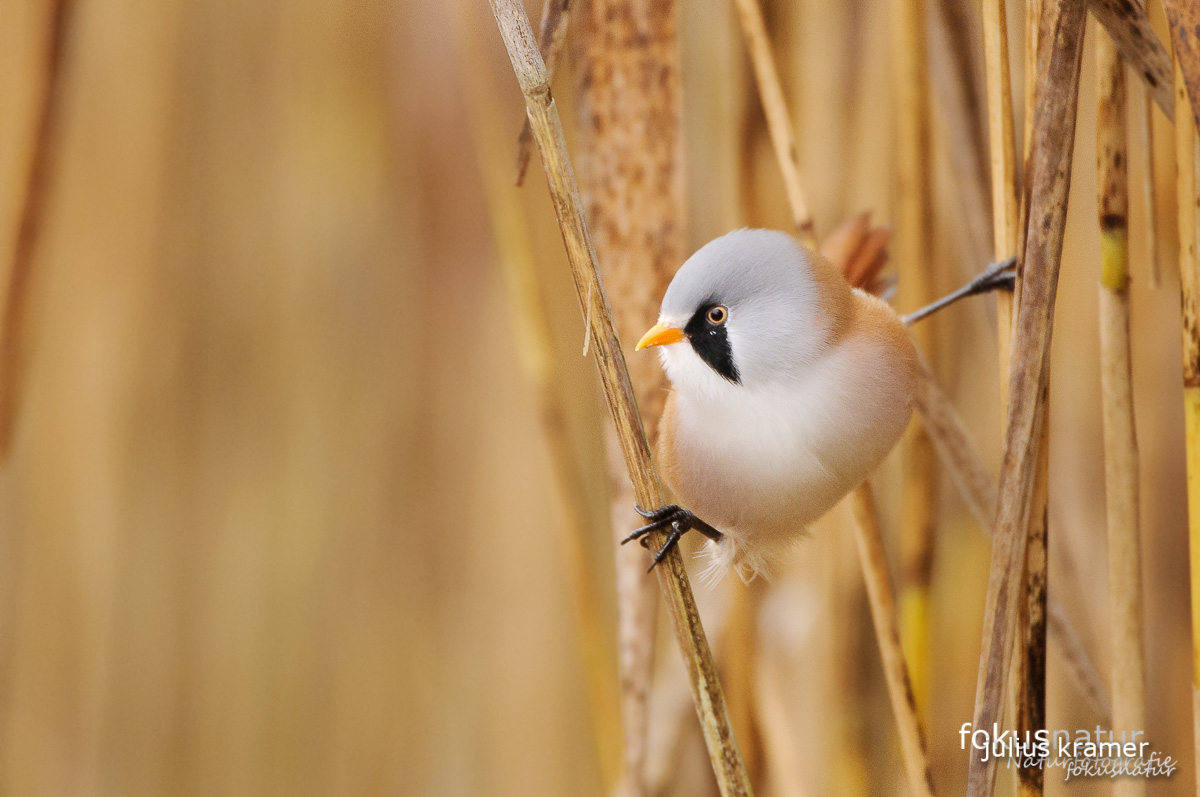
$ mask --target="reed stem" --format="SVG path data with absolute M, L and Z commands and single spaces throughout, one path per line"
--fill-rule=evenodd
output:
M 1109 613 L 1111 630 L 1113 730 L 1128 732 L 1145 729 L 1141 562 L 1139 531 L 1139 467 L 1133 401 L 1129 315 L 1127 106 L 1124 65 L 1109 35 L 1099 30 L 1096 43 L 1098 84 L 1097 161 L 1098 208 L 1101 242 L 1101 270 L 1099 292 L 1099 321 L 1109 581 Z M 1145 781 L 1140 778 L 1121 778 L 1114 780 L 1114 795 L 1136 797 L 1145 793 Z
M 1196 35 L 1200 27 L 1200 6 L 1192 0 L 1162 0 L 1166 12 L 1174 54 L 1174 75 L 1177 83 L 1181 79 L 1186 88 L 1185 102 L 1181 104 L 1177 93 L 1174 102 L 1176 120 L 1181 110 L 1191 115 L 1193 124 L 1200 126 L 1200 38 Z M 1170 119 L 1170 111 L 1165 111 Z
M 910 681 L 908 667 L 901 645 L 900 631 L 892 585 L 888 572 L 883 540 L 879 529 L 872 491 L 868 481 L 852 493 L 850 499 L 856 538 L 873 621 L 885 672 L 889 696 L 896 719 L 904 757 L 910 794 L 933 796 L 934 789 L 927 759 L 924 735 Z
M 931 224 L 932 188 L 931 184 L 928 71 L 926 52 L 926 17 L 924 0 L 899 0 L 893 3 L 895 45 L 896 139 L 898 165 L 895 252 L 898 278 L 897 303 L 901 309 L 916 310 L 938 299 L 933 270 Z M 933 564 L 937 474 L 935 450 L 919 415 L 910 425 L 903 444 L 904 463 L 900 525 L 901 636 L 918 705 L 926 706 L 929 687 L 929 636 L 930 584 Z M 938 337 L 936 321 L 909 329 L 918 349 L 931 361 L 936 362 Z
M 1036 485 L 1042 449 L 1046 390 L 1049 373 L 1049 349 L 1067 203 L 1086 7 L 1080 0 L 1056 0 L 1043 11 L 1039 36 L 1045 43 L 1032 130 L 1028 225 L 1020 272 L 1022 276 L 1010 363 L 1009 400 L 995 537 L 993 545 L 973 727 L 990 728 L 1000 721 L 1004 694 L 1015 645 L 1021 638 L 1019 616 L 1025 583 L 1027 543 L 1038 501 Z M 968 794 L 977 797 L 993 793 L 997 759 L 989 756 L 987 762 L 972 756 L 968 777 Z
M 1182 359 L 1185 419 L 1191 597 L 1193 668 L 1193 718 L 1196 761 L 1200 761 L 1200 249 L 1200 216 L 1197 212 L 1197 203 L 1200 199 L 1200 145 L 1188 102 L 1188 88 L 1180 62 L 1176 57 L 1174 90 L 1176 107 L 1175 141 L 1176 147 L 1176 177 L 1182 317 Z M 1200 768 L 1197 768 L 1197 793 L 1200 794 Z
M 564 42 L 569 16 L 568 12 L 571 0 L 545 0 L 539 28 L 539 50 L 545 64 L 549 81 L 553 79 Z M 519 186 L 523 184 L 532 152 L 533 144 L 531 127 L 528 118 L 524 118 L 518 140 L 518 152 L 515 184 Z
M 1005 0 L 986 0 L 983 4 L 983 19 L 991 175 L 994 261 L 1001 262 L 1017 255 L 1019 206 L 1017 201 L 1014 128 Z M 999 364 L 1002 374 L 1007 374 L 1011 341 L 1012 293 L 997 291 Z M 1007 392 L 1002 389 L 1001 418 L 1007 411 Z
M 1121 56 L 1141 78 L 1150 95 L 1169 120 L 1174 120 L 1173 99 L 1171 95 L 1172 75 L 1171 57 L 1159 40 L 1151 24 L 1144 0 L 1090 0 L 1090 10 L 1114 42 Z
M 681 124 L 681 84 L 676 3 L 656 0 L 585 0 L 571 6 L 576 56 L 574 104 L 578 142 L 576 161 L 593 248 L 603 264 L 606 288 L 616 300 L 613 319 L 617 333 L 625 340 L 635 340 L 657 320 L 660 301 L 684 257 L 684 205 Z M 615 547 L 619 648 L 626 771 L 625 797 L 643 797 L 650 794 L 646 776 L 658 606 L 653 580 L 645 578 L 645 556 L 635 545 Z M 628 363 L 634 393 L 651 446 L 655 443 L 669 385 L 656 358 L 643 356 Z M 610 493 L 615 541 L 643 522 L 631 509 L 636 499 L 628 483 L 615 475 Z M 614 434 L 607 434 L 611 473 L 621 473 L 620 445 Z
M 756 82 L 774 151 L 786 191 L 794 228 L 802 243 L 812 249 L 816 249 L 815 228 L 800 181 L 797 149 L 794 130 L 787 107 L 758 0 L 734 0 L 741 22 L 742 30 L 755 75 Z
M 8 458 L 19 408 L 23 370 L 21 359 L 22 334 L 26 325 L 27 303 L 31 273 L 41 231 L 59 134 L 59 122 L 68 27 L 74 11 L 74 0 L 53 0 L 49 14 L 50 28 L 47 39 L 38 113 L 13 252 L 8 274 L 4 276 L 4 289 L 0 297 L 0 433 L 0 462 Z
M 1033 734 L 1045 727 L 1046 666 L 1047 660 L 1047 568 L 1049 477 L 1049 384 L 1039 397 L 1040 411 L 1044 417 L 1034 479 L 1033 504 L 1027 534 L 1024 580 L 1024 599 L 1019 620 L 1021 636 L 1015 643 L 1021 645 L 1013 663 L 1016 685 L 1016 726 L 1019 734 Z M 1027 125 L 1031 126 L 1034 119 L 1043 5 L 1042 0 L 1027 0 L 1026 75 L 1025 116 Z M 1018 797 L 1040 797 L 1044 787 L 1044 768 L 1018 766 L 1016 771 Z M 1001 402 L 1007 418 L 1008 398 L 1007 376 L 1011 367 L 1011 338 L 1013 303 L 1009 302 L 1009 321 L 1006 327 L 1008 356 L 1001 374 Z M 1022 267 L 1019 261 L 1013 296 L 1018 297 L 1022 289 Z M 1027 174 L 1032 135 L 1027 134 L 1024 142 Z M 1026 193 L 1021 211 L 1028 212 L 1031 197 Z
M 1154 138 L 1154 101 L 1146 85 L 1139 85 L 1140 100 L 1133 103 L 1138 132 L 1136 149 L 1143 155 L 1143 178 L 1140 185 L 1140 196 L 1142 203 L 1144 222 L 1145 248 L 1149 286 L 1153 289 L 1159 288 L 1161 284 L 1160 261 L 1158 253 L 1157 219 L 1158 213 L 1156 190 L 1157 185 Z

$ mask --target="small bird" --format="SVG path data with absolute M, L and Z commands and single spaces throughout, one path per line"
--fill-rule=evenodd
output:
M 901 438 L 912 413 L 919 358 L 902 319 L 882 300 L 849 285 L 836 268 L 783 232 L 744 228 L 711 241 L 690 257 L 677 272 L 663 297 L 658 323 L 641 338 L 635 349 L 656 347 L 671 388 L 659 425 L 658 460 L 661 475 L 680 504 L 638 512 L 651 521 L 624 540 L 642 539 L 649 531 L 671 527 L 669 538 L 655 557 L 656 565 L 686 530 L 695 529 L 708 536 L 714 577 L 734 568 L 745 578 L 767 573 L 811 524 L 868 477 Z

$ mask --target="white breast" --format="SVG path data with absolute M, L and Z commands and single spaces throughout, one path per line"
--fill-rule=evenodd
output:
M 899 439 L 911 415 L 912 382 L 909 352 L 896 352 L 893 340 L 857 336 L 842 340 L 795 382 L 751 390 L 735 384 L 719 391 L 676 391 L 673 467 L 667 470 L 668 482 L 683 504 L 731 537 L 725 556 L 729 561 L 754 559 L 756 568 L 778 556 L 813 522 L 870 475 Z

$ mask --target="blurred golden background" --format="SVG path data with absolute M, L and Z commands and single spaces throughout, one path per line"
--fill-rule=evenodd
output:
M 587 479 L 588 556 L 610 645 L 616 623 L 601 406 L 560 239 L 536 156 L 525 187 L 487 194 L 487 169 L 510 179 L 524 109 L 486 2 L 264 2 L 7 0 L 0 9 L 0 265 L 10 274 L 38 140 L 55 13 L 66 15 L 46 180 L 23 300 L 12 445 L 0 469 L 0 795 L 594 795 L 604 793 L 572 603 L 565 510 L 531 386 L 523 374 L 493 226 L 497 206 L 527 235 L 547 301 L 573 451 Z M 758 589 L 757 712 L 764 771 L 756 781 L 764 794 L 901 794 L 899 751 L 850 538 L 832 521 L 797 548 L 791 566 L 769 584 L 696 587 L 719 661 L 736 655 L 720 634 L 727 605 Z M 1192 787 L 1187 541 L 1172 134 L 1156 115 L 1157 233 L 1162 285 L 1149 289 L 1144 214 L 1132 203 L 1134 379 L 1141 463 L 1148 739 L 1182 766 L 1151 793 L 1186 794 Z M 885 3 L 768 1 L 763 5 L 797 130 L 801 171 L 821 236 L 863 209 L 889 225 L 897 207 L 892 21 Z M 1089 24 L 1052 367 L 1050 592 L 1067 608 L 1104 677 L 1109 667 L 1096 284 L 1094 22 Z M 788 229 L 790 219 L 732 7 L 724 0 L 679 6 L 687 252 L 745 224 Z M 978 3 L 930 0 L 927 12 L 933 201 L 929 266 L 942 293 L 983 267 L 991 256 L 982 44 Z M 923 708 L 936 781 L 944 794 L 963 788 L 967 761 L 957 729 L 971 719 L 988 559 L 987 541 L 948 481 L 941 486 L 932 582 L 929 687 Z M 993 300 L 973 298 L 930 322 L 939 343 L 937 370 L 994 474 L 1001 446 Z M 661 631 L 648 756 L 656 792 L 715 795 L 674 647 Z M 1050 642 L 1048 727 L 1089 729 L 1097 723 Z M 884 530 L 893 545 L 899 508 L 897 452 L 876 481 Z M 575 139 L 569 56 L 555 85 L 570 141 Z M 1063 785 L 1049 770 L 1047 793 L 1107 794 L 1107 781 Z M 1009 7 L 1015 86 L 1020 86 L 1021 5 Z

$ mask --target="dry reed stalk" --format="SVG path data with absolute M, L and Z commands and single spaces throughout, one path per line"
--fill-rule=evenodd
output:
M 829 633 L 822 655 L 833 669 L 826 700 L 836 713 L 836 720 L 828 731 L 836 741 L 819 780 L 828 792 L 829 784 L 836 783 L 839 792 L 854 795 L 870 794 L 880 775 L 887 779 L 892 773 L 879 773 L 872 764 L 876 757 L 876 736 L 878 720 L 878 686 L 873 680 L 878 644 L 868 597 L 863 585 L 862 561 L 857 543 L 858 533 L 852 533 L 834 541 L 826 571 L 819 576 L 822 599 L 828 602 L 830 616 L 823 622 Z M 842 512 L 841 525 L 849 530 L 856 522 L 847 510 Z
M 795 165 L 796 153 L 789 117 L 757 0 L 737 0 L 745 38 L 755 66 L 755 75 L 769 123 L 773 115 L 777 123 L 772 126 L 772 141 L 778 162 L 788 185 L 788 196 L 798 236 L 807 246 L 815 247 L 815 234 Z M 925 746 L 915 705 L 910 701 L 894 701 L 893 707 L 903 739 L 906 728 L 915 727 L 918 744 L 903 745 L 905 766 L 911 782 L 928 782 L 928 766 Z M 912 689 L 899 635 L 886 635 L 879 631 L 888 623 L 895 623 L 895 617 L 876 618 L 877 639 L 884 662 L 898 662 L 899 666 L 885 668 L 890 693 L 911 695 Z M 876 593 L 887 596 L 887 601 L 871 602 L 873 615 L 883 605 L 894 606 L 895 601 L 885 562 L 860 556 L 865 580 Z M 854 492 L 857 510 L 853 515 L 858 537 L 880 536 L 869 484 L 865 483 Z M 882 538 L 875 540 L 882 551 Z
M 1063 606 L 1050 595 L 1047 602 L 1048 628 L 1061 647 L 1061 662 L 1096 715 L 1099 724 L 1105 727 L 1112 727 L 1112 711 L 1108 696 L 1107 687 Z
M 807 793 L 804 787 L 797 752 L 804 748 L 802 741 L 798 739 L 786 710 L 787 703 L 782 685 L 790 674 L 771 660 L 775 657 L 765 656 L 763 660 L 762 673 L 758 679 L 758 711 L 764 730 L 766 752 L 772 762 L 770 774 L 772 793 L 784 797 L 806 797 Z
M 53 0 L 49 13 L 50 27 L 47 36 L 38 108 L 23 199 L 17 223 L 13 254 L 5 280 L 5 289 L 0 305 L 3 315 L 0 319 L 0 462 L 10 454 L 20 398 L 22 374 L 21 349 L 31 272 L 46 207 L 58 135 L 67 32 L 74 6 L 73 0 Z
M 948 57 L 947 69 L 956 85 L 957 104 L 961 105 L 959 125 L 962 129 L 961 139 L 966 145 L 964 152 L 972 163 L 969 168 L 965 164 L 959 171 L 973 175 L 972 183 L 977 185 L 986 202 L 988 165 L 985 111 L 986 87 L 982 94 L 976 80 L 976 44 L 973 38 L 973 22 L 969 4 L 960 3 L 955 0 L 937 0 L 934 7 L 932 30 L 940 32 L 934 38 L 943 38 Z M 936 81 L 941 70 L 931 64 L 931 81 Z M 931 53 L 940 48 L 930 47 Z
M 897 306 L 909 312 L 938 299 L 932 268 L 930 148 L 928 74 L 926 59 L 925 8 L 924 0 L 898 0 L 893 4 L 895 69 L 897 174 L 896 179 L 896 237 L 894 257 L 899 278 Z M 903 641 L 918 705 L 926 705 L 929 675 L 929 593 L 932 570 L 937 474 L 935 451 L 921 420 L 915 417 L 905 437 L 900 528 L 901 590 L 899 603 Z M 918 348 L 931 360 L 937 360 L 937 323 L 928 322 L 909 329 Z
M 1099 30 L 1096 43 L 1098 90 L 1097 141 L 1097 188 L 1102 260 L 1099 293 L 1099 320 L 1109 574 L 1109 612 L 1111 629 L 1113 729 L 1127 732 L 1145 729 L 1141 562 L 1139 527 L 1138 451 L 1134 418 L 1129 317 L 1127 106 L 1124 65 L 1110 36 Z M 1145 780 L 1140 778 L 1119 778 L 1114 781 L 1114 793 L 1123 797 L 1145 794 Z
M 970 478 L 957 484 L 958 491 L 984 531 L 991 537 L 996 505 L 996 485 L 990 478 L 958 415 L 947 411 L 949 400 L 943 396 L 940 401 L 930 399 L 929 392 L 938 388 L 932 377 L 919 380 L 914 400 L 943 462 L 950 463 L 949 471 L 952 476 Z M 1112 713 L 1106 697 L 1107 692 L 1097 669 L 1065 610 L 1051 595 L 1047 597 L 1048 632 L 1062 645 L 1065 654 L 1063 663 L 1071 680 L 1099 718 L 1107 722 Z M 928 370 L 922 358 L 922 367 Z
M 1173 100 L 1171 94 L 1172 76 L 1170 56 L 1157 37 L 1150 22 L 1146 6 L 1143 0 L 1090 0 L 1090 10 L 1112 38 L 1121 56 L 1141 78 L 1156 103 L 1170 121 L 1174 118 Z
M 1175 58 L 1174 89 L 1176 108 L 1175 140 L 1176 148 L 1176 178 L 1182 317 L 1182 362 L 1184 393 L 1191 597 L 1193 680 L 1193 724 L 1196 761 L 1200 761 L 1200 214 L 1197 209 L 1200 198 L 1200 143 L 1189 111 L 1187 82 L 1178 57 Z M 1200 766 L 1197 770 L 1197 793 L 1200 793 Z
M 758 628 L 759 614 L 766 586 L 760 579 L 749 584 L 731 583 L 729 614 L 720 649 L 720 666 L 730 709 L 730 718 L 752 784 L 760 787 L 765 770 L 756 696 L 758 690 L 757 677 Z
M 816 249 L 815 228 L 800 181 L 797 149 L 793 127 L 787 108 L 758 0 L 734 0 L 741 20 L 743 34 L 755 75 L 757 87 L 791 211 L 793 225 L 800 240 L 809 248 Z
M 786 603 L 787 611 L 781 612 L 768 610 L 763 617 L 764 627 L 762 650 L 757 662 L 756 695 L 758 715 L 763 731 L 764 751 L 770 763 L 767 774 L 771 793 L 780 797 L 805 797 L 810 793 L 806 787 L 806 769 L 802 760 L 806 751 L 805 741 L 791 709 L 795 701 L 794 686 L 796 682 L 795 662 L 799 631 L 796 626 L 803 624 L 803 612 L 794 611 L 794 595 L 785 597 L 776 593 L 769 600 Z M 861 794 L 865 790 L 851 785 L 850 778 L 842 779 L 833 774 L 843 794 Z M 865 766 L 859 760 L 851 775 L 865 782 Z M 831 776 L 826 773 L 822 779 L 827 781 Z M 843 751 L 846 746 L 840 745 L 837 752 Z
M 914 396 L 914 405 L 928 431 L 942 462 L 946 464 L 960 495 L 973 515 L 984 529 L 990 532 L 996 504 L 996 484 L 991 478 L 959 415 L 954 411 L 951 402 L 940 390 L 923 356 L 918 352 L 919 360 L 924 376 L 917 380 Z
M 1153 131 L 1154 101 L 1146 85 L 1139 83 L 1136 93 L 1140 92 L 1141 99 L 1133 103 L 1137 134 L 1137 149 L 1144 159 L 1140 194 L 1143 209 L 1148 278 L 1149 286 L 1154 289 L 1160 288 L 1161 278 L 1158 251 L 1157 220 L 1156 173 L 1154 139 Z
M 1027 537 L 1023 588 L 1024 596 L 1017 625 L 1020 634 L 1014 641 L 1017 649 L 1010 664 L 1011 682 L 1017 684 L 1015 699 L 1016 728 L 1022 739 L 1027 731 L 1031 736 L 1046 726 L 1046 684 L 1048 647 L 1047 632 L 1047 612 L 1048 453 L 1048 422 L 1044 422 L 1034 480 L 1033 507 Z M 1014 769 L 1019 797 L 1040 797 L 1044 789 L 1044 769 L 1039 766 L 1018 766 Z M 1045 414 L 1048 403 L 1048 390 L 1043 392 L 1042 405 Z
M 959 274 L 974 270 L 974 265 L 986 262 L 992 256 L 988 241 L 989 194 L 988 177 L 987 132 L 983 125 L 982 107 L 985 101 L 974 81 L 973 30 L 967 4 L 954 0 L 937 0 L 931 13 L 929 74 L 933 92 L 933 121 L 940 123 L 941 133 L 934 136 L 935 142 L 943 142 L 948 151 L 952 178 L 957 189 L 954 226 L 958 231 L 961 267 L 955 269 L 955 284 L 961 281 Z
M 1033 501 L 1027 535 L 1023 584 L 1024 595 L 1019 622 L 1022 636 L 1013 642 L 1020 645 L 1021 655 L 1015 655 L 1012 664 L 1014 681 L 1018 686 L 1015 698 L 1017 732 L 1032 734 L 1045 727 L 1045 702 L 1047 647 L 1047 564 L 1049 477 L 1049 422 L 1043 422 L 1034 479 Z M 1027 4 L 1027 32 L 1025 58 L 1026 76 L 1025 115 L 1027 126 L 1031 126 L 1034 119 L 1043 8 L 1041 0 L 1030 0 Z M 1043 793 L 1044 769 L 1040 767 L 1017 767 L 1016 774 L 1018 794 L 1022 797 L 1037 797 Z M 1006 380 L 1011 368 L 1011 336 L 1013 308 L 1022 290 L 1023 261 L 1018 267 L 1013 297 L 1009 303 L 1008 358 L 1000 377 L 1002 402 L 1007 419 L 1008 387 Z M 1049 406 L 1049 384 L 1040 394 L 1040 412 L 1045 419 Z M 1020 210 L 1022 223 L 1026 222 L 1030 201 L 1029 193 L 1025 193 Z M 1032 138 L 1030 132 L 1025 139 L 1026 175 Z M 1021 242 L 1018 238 L 1017 254 L 1021 254 Z
M 1035 522 L 1037 473 L 1042 449 L 1046 391 L 1049 374 L 1049 348 L 1067 202 L 1086 6 L 1081 0 L 1058 0 L 1043 11 L 1039 36 L 1043 41 L 1040 75 L 1045 76 L 1036 94 L 1030 161 L 1029 209 L 1025 243 L 1010 365 L 1009 400 L 995 537 L 993 547 L 973 726 L 987 729 L 1000 720 L 1005 686 L 1016 642 L 1021 638 L 1018 617 L 1024 593 L 1028 532 Z M 974 797 L 993 793 L 996 758 L 985 762 L 971 758 L 967 792 Z
M 1043 421 L 1034 478 L 1031 511 L 1027 533 L 1023 587 L 1024 596 L 1017 625 L 1021 631 L 1021 637 L 1014 642 L 1021 652 L 1011 663 L 1014 682 L 1018 684 L 1016 703 L 1018 733 L 1033 732 L 1045 728 L 1046 707 L 1048 568 L 1049 438 L 1049 380 L 1040 398 Z M 1044 768 L 1036 767 L 1017 767 L 1018 791 L 1020 795 L 1041 795 L 1043 790 Z
M 1023 103 L 1024 113 L 1021 168 L 1018 172 L 1018 189 L 1021 195 L 1019 224 L 1018 225 L 1018 256 L 1024 247 L 1025 215 L 1028 209 L 1025 205 L 1027 189 L 1028 163 L 1032 141 L 1032 134 L 1038 74 L 1038 62 L 1040 31 L 1043 4 L 1044 0 L 1025 0 L 1025 21 Z
M 994 260 L 1001 262 L 1017 255 L 1019 210 L 1016 188 L 1015 144 L 1005 0 L 986 0 L 983 5 L 983 19 L 992 197 L 993 238 Z M 1011 341 L 1012 293 L 997 291 L 999 363 L 1002 375 L 1007 374 Z M 1007 413 L 1007 395 L 1001 387 L 1001 418 Z
M 647 782 L 651 795 L 663 795 L 678 787 L 680 768 L 686 766 L 689 760 L 688 749 L 694 741 L 693 732 L 697 732 L 692 719 L 695 713 L 691 690 L 685 677 L 659 678 L 655 682 L 652 697 L 652 713 L 656 720 L 650 736 L 651 748 L 647 753 Z M 705 628 L 711 649 L 721 651 L 727 650 L 731 607 L 729 601 L 718 601 L 708 611 Z
M 458 56 L 467 68 L 464 74 L 471 125 L 499 260 L 509 300 L 519 363 L 535 394 L 539 416 L 568 519 L 561 533 L 584 669 L 584 679 L 599 765 L 606 793 L 611 793 L 619 781 L 621 764 L 621 732 L 615 646 L 604 628 L 598 588 L 585 541 L 588 535 L 599 531 L 597 519 L 589 517 L 587 481 L 573 450 L 568 432 L 569 405 L 563 401 L 548 311 L 540 286 L 529 234 L 529 225 L 519 196 L 504 173 L 499 120 L 504 119 L 497 96 L 482 82 L 485 75 L 478 32 L 466 19 L 461 21 L 457 44 Z
M 910 795 L 932 795 L 934 791 L 927 760 L 924 737 L 908 675 L 908 669 L 900 644 L 900 631 L 882 538 L 877 522 L 873 496 L 868 482 L 853 493 L 850 499 L 857 542 L 864 573 L 873 575 L 865 579 L 877 638 L 881 640 L 880 648 L 889 694 L 897 724 L 903 751 Z
M 584 317 L 588 320 L 593 352 L 620 441 L 622 454 L 640 506 L 661 507 L 665 499 L 636 403 L 584 217 L 584 211 L 547 77 L 524 7 L 516 0 L 489 0 L 526 102 L 526 108 L 542 160 Z M 753 793 L 731 729 L 724 697 L 679 551 L 673 548 L 655 571 L 683 656 L 705 740 L 722 797 Z M 662 545 L 666 535 L 655 532 L 651 545 Z
M 569 17 L 568 13 L 571 0 L 545 0 L 539 31 L 539 49 L 550 80 L 554 77 L 558 60 L 562 50 Z M 532 132 L 528 118 L 523 120 L 521 132 L 518 137 L 517 167 L 515 184 L 519 186 L 523 184 L 532 152 L 533 143 Z
M 661 298 L 684 257 L 682 142 L 679 123 L 682 100 L 675 3 L 652 0 L 585 0 L 572 6 L 575 75 L 579 178 L 592 241 L 603 266 L 606 285 L 614 301 L 616 331 L 623 340 L 634 341 L 656 321 Z M 636 546 L 616 546 L 618 614 L 627 788 L 633 796 L 646 793 L 645 769 L 649 739 L 649 699 L 652 680 L 657 603 L 653 582 L 645 577 L 645 558 Z M 650 443 L 654 444 L 668 385 L 657 358 L 642 356 L 629 363 L 631 379 Z M 612 498 L 615 540 L 623 539 L 630 529 L 645 522 L 633 513 L 634 495 L 626 481 L 614 476 Z M 612 474 L 621 472 L 620 445 L 611 433 L 608 437 Z

